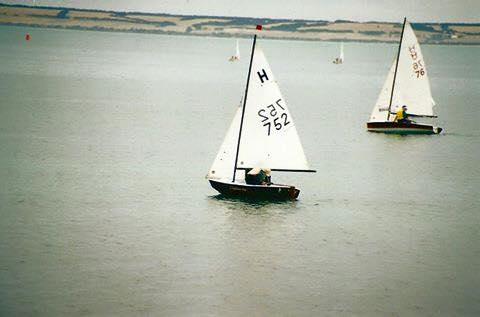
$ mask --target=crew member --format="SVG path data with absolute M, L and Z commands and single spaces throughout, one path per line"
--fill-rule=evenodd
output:
M 395 121 L 399 123 L 410 123 L 412 122 L 409 118 L 408 119 L 409 115 L 406 111 L 407 111 L 407 106 L 405 105 L 403 105 L 401 109 L 399 109 L 396 113 Z
M 247 184 L 254 185 L 270 185 L 271 183 L 271 170 L 267 168 L 264 169 L 260 168 L 254 168 L 246 172 L 245 180 Z

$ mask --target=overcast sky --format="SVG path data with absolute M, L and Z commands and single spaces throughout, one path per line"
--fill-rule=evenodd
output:
M 46 5 L 109 10 L 132 11 L 179 14 L 238 16 L 284 18 L 315 19 L 331 20 L 344 19 L 359 21 L 392 21 L 401 22 L 405 15 L 412 22 L 480 22 L 480 0 L 425 0 L 421 1 L 415 0 L 300 0 L 213 0 L 36 0 L 36 5 Z M 12 3 L 33 4 L 34 0 L 0 0 L 4 3 Z

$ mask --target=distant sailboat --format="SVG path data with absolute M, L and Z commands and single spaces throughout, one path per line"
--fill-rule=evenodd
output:
M 251 199 L 280 200 L 292 200 L 297 198 L 300 191 L 293 186 L 269 183 L 261 184 L 252 184 L 248 182 L 247 176 L 254 170 L 265 170 L 289 172 L 315 172 L 309 168 L 295 125 L 265 56 L 261 48 L 256 45 L 256 34 L 254 37 L 246 89 L 243 104 L 239 106 L 221 147 L 207 176 L 211 186 L 223 195 Z
M 397 57 L 391 67 L 386 80 L 371 114 L 369 122 L 367 122 L 367 130 L 373 132 L 379 132 L 397 134 L 439 134 L 443 129 L 431 125 L 412 122 L 399 122 L 395 121 L 395 113 L 405 105 L 408 109 L 407 114 L 413 117 L 428 117 L 432 118 L 436 117 L 433 113 L 433 107 L 435 103 L 432 97 L 430 87 L 426 66 L 418 41 L 410 24 L 405 18 L 402 30 L 400 42 Z
M 340 49 L 340 56 L 334 59 L 333 62 L 335 64 L 342 64 L 344 61 L 344 46 L 342 41 Z
M 229 59 L 229 61 L 233 62 L 235 61 L 239 61 L 240 59 L 239 42 L 237 38 L 236 43 L 236 51 L 235 55 L 232 55 Z

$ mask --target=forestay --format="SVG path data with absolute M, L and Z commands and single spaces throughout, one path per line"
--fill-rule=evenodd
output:
M 246 101 L 242 135 L 239 149 L 238 168 L 249 168 L 258 167 L 274 169 L 303 170 L 308 170 L 309 168 L 293 119 L 290 113 L 261 47 L 257 45 L 253 58 L 248 90 L 248 95 Z
M 434 103 L 431 93 L 426 66 L 418 41 L 410 24 L 406 21 L 399 58 L 391 109 L 392 113 L 396 111 L 404 105 L 408 108 L 408 113 L 419 115 L 432 116 Z M 390 101 L 391 89 L 394 77 L 395 60 L 389 73 L 386 81 L 371 115 L 370 121 L 387 121 L 389 103 Z M 394 120 L 395 115 L 390 115 L 390 121 Z

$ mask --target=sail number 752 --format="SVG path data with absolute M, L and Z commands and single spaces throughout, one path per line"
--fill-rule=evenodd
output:
M 285 112 L 285 108 L 281 104 L 282 99 L 278 99 L 275 104 L 271 104 L 266 107 L 259 110 L 257 115 L 261 118 L 261 122 L 266 129 L 267 135 L 270 136 L 273 130 L 280 130 L 284 127 L 290 124 L 287 113 Z

